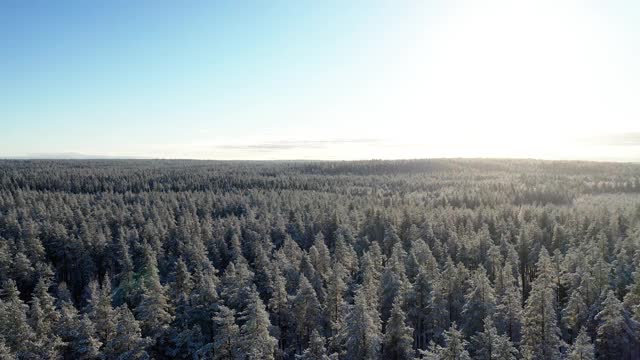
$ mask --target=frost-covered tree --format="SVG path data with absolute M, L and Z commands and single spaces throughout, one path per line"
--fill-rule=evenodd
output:
M 380 315 L 375 307 L 371 308 L 366 298 L 367 294 L 361 287 L 357 292 L 354 298 L 354 303 L 351 308 L 347 317 L 345 331 L 346 345 L 346 353 L 345 358 L 349 360 L 366 360 L 377 359 L 380 355 L 382 340 Z
M 146 244 L 144 251 L 144 267 L 141 273 L 143 277 L 141 293 L 141 300 L 134 311 L 141 324 L 143 335 L 147 336 L 157 342 L 166 334 L 173 319 L 168 296 L 166 294 L 166 289 L 160 282 L 159 271 L 157 265 L 157 259 L 150 245 Z
M 12 351 L 6 344 L 3 338 L 0 337 L 0 360 L 13 360 L 17 357 L 16 356 Z
M 416 276 L 412 287 L 407 295 L 407 303 L 409 319 L 414 329 L 414 347 L 420 349 L 424 349 L 427 345 L 434 335 L 433 289 L 433 280 L 437 274 L 437 268 L 435 268 L 433 273 L 425 267 L 420 267 Z
M 20 298 L 20 293 L 17 288 L 15 281 L 11 280 L 4 281 L 2 290 L 0 294 L 2 301 L 0 301 L 0 338 L 3 338 L 6 345 L 19 357 L 32 355 L 31 351 L 34 349 L 34 343 L 36 335 L 33 330 L 29 325 L 27 319 L 27 313 L 28 307 Z
M 317 330 L 313 330 L 310 338 L 309 345 L 301 355 L 297 355 L 295 359 L 302 360 L 328 360 L 331 358 L 327 355 L 327 351 L 325 345 L 325 339 L 321 336 Z
M 485 317 L 483 331 L 475 335 L 472 339 L 474 359 L 489 360 L 517 360 L 518 351 L 507 335 L 500 335 L 490 317 Z
M 596 352 L 599 358 L 614 359 L 631 359 L 638 355 L 635 349 L 638 347 L 638 341 L 636 333 L 636 325 L 626 314 L 622 304 L 617 298 L 611 289 L 602 304 L 602 309 L 595 317 L 599 324 L 597 330 L 597 335 L 595 344 Z
M 84 360 L 95 359 L 99 357 L 101 344 L 97 339 L 95 333 L 95 327 L 87 315 L 83 315 L 77 322 L 74 336 L 69 345 L 71 352 L 71 356 L 73 359 Z
M 498 294 L 495 315 L 496 326 L 501 333 L 506 333 L 513 342 L 517 343 L 521 340 L 522 318 L 522 301 L 521 288 L 518 282 L 518 278 L 513 275 L 513 270 L 509 262 L 504 267 L 501 273 L 504 279 L 502 288 Z
M 594 360 L 595 358 L 594 346 L 589 336 L 584 328 L 582 328 L 570 348 L 568 355 L 568 360 Z
M 215 335 L 213 339 L 213 348 L 212 350 L 214 359 L 234 359 L 240 356 L 239 351 L 240 347 L 239 338 L 239 328 L 236 322 L 235 315 L 235 311 L 223 305 L 220 305 L 213 319 L 215 326 Z
M 327 295 L 324 306 L 325 318 L 328 324 L 328 346 L 331 351 L 338 351 L 341 343 L 341 336 L 345 323 L 345 318 L 347 313 L 348 307 L 344 297 L 347 290 L 347 286 L 345 282 L 347 275 L 341 264 L 334 262 L 332 267 L 332 271 L 327 283 Z
M 320 323 L 320 317 L 322 310 L 321 306 L 316 296 L 316 292 L 315 291 L 305 276 L 301 275 L 298 289 L 296 294 L 292 301 L 292 309 L 296 323 L 299 348 L 300 351 L 306 347 L 313 329 L 317 328 Z
M 466 348 L 468 343 L 464 338 L 464 336 L 462 332 L 458 330 L 456 325 L 454 322 L 451 327 L 445 332 L 444 337 L 445 346 L 441 346 L 433 344 L 426 350 L 420 350 L 422 357 L 431 360 L 472 360 Z
M 540 253 L 538 263 L 536 264 L 538 276 L 532 284 L 530 293 L 525 306 L 523 318 L 524 327 L 523 342 L 523 347 L 530 359 L 543 360 L 553 360 L 560 359 L 563 343 L 560 337 L 560 330 L 557 324 L 557 318 L 555 302 L 556 296 L 552 279 L 552 263 L 547 251 L 543 248 Z
M 254 287 L 248 294 L 248 298 L 246 302 L 246 307 L 242 314 L 243 325 L 240 330 L 241 348 L 247 359 L 273 359 L 277 341 L 269 332 L 271 325 L 265 306 L 259 296 L 257 291 Z
M 122 305 L 115 310 L 116 324 L 115 333 L 108 342 L 104 344 L 103 350 L 104 358 L 108 360 L 125 359 L 138 360 L 149 359 L 149 355 L 145 349 L 152 344 L 152 339 L 142 337 L 142 332 L 139 324 L 132 313 L 126 305 Z
M 413 329 L 406 324 L 406 316 L 401 306 L 402 300 L 399 295 L 394 302 L 389 319 L 386 326 L 383 342 L 383 351 L 382 355 L 384 359 L 393 359 L 395 360 L 410 359 L 414 358 L 413 341 Z
M 479 267 L 472 275 L 469 281 L 469 289 L 465 296 L 465 303 L 462 312 L 464 320 L 464 324 L 463 328 L 468 335 L 472 335 L 482 330 L 483 326 L 483 319 L 493 316 L 495 310 L 496 302 L 495 293 L 483 267 Z
M 90 292 L 90 298 L 88 304 L 88 314 L 95 326 L 97 338 L 103 345 L 109 343 L 116 334 L 116 311 L 113 309 L 111 291 L 111 285 L 110 278 L 105 275 L 102 285 L 98 286 L 97 281 L 92 282 L 89 286 Z

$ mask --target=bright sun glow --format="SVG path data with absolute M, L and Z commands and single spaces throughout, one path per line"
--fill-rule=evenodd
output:
M 481 1 L 468 3 L 455 9 L 435 28 L 431 27 L 415 45 L 415 53 L 399 66 L 405 71 L 404 77 L 390 74 L 388 89 L 394 89 L 379 116 L 397 119 L 387 131 L 397 130 L 393 136 L 397 142 L 412 145 L 410 151 L 420 151 L 420 145 L 447 148 L 439 152 L 446 156 L 484 156 L 587 157 L 597 155 L 579 145 L 580 139 L 612 132 L 638 131 L 640 127 L 638 104 L 637 74 L 628 73 L 633 66 L 622 61 L 623 43 L 614 29 L 592 10 L 562 2 Z
M 348 101 L 331 104 L 312 113 L 292 114 L 313 119 L 317 126 L 280 131 L 276 136 L 237 139 L 240 144 L 270 143 L 286 139 L 306 139 L 317 141 L 342 137 L 376 139 L 376 141 L 346 142 L 335 141 L 332 145 L 302 148 L 285 146 L 269 153 L 272 158 L 333 158 L 337 159 L 447 157 L 521 157 L 575 159 L 636 159 L 638 147 L 606 146 L 597 142 L 598 138 L 614 133 L 636 132 L 640 130 L 638 75 L 624 45 L 629 42 L 611 20 L 578 2 L 538 1 L 498 1 L 464 1 L 451 8 L 435 23 L 425 24 L 425 30 L 399 46 L 380 71 L 367 80 L 362 92 L 349 97 Z M 239 152 L 237 148 L 216 151 L 221 156 L 253 158 L 263 150 L 249 148 Z M 328 119 L 334 121 L 335 126 L 322 126 Z

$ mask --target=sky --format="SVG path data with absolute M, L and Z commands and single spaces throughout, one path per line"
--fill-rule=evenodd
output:
M 0 157 L 122 157 L 230 159 L 372 159 L 455 157 L 484 157 L 640 161 L 640 2 L 633 0 L 570 0 L 276 1 L 65 1 L 8 0 L 0 2 Z

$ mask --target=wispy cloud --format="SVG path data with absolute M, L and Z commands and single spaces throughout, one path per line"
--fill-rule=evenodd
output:
M 582 139 L 584 143 L 591 145 L 618 146 L 640 146 L 640 132 L 624 132 L 626 133 L 604 134 L 590 137 Z
M 284 150 L 307 149 L 321 149 L 337 145 L 352 144 L 369 145 L 381 143 L 381 139 L 355 138 L 353 139 L 339 139 L 317 140 L 283 140 L 264 142 L 245 144 L 236 144 L 216 145 L 215 149 L 230 150 L 253 151 L 275 151 Z

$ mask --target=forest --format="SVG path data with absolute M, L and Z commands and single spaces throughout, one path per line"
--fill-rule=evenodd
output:
M 640 359 L 640 164 L 528 160 L 436 159 L 429 160 L 313 161 L 81 160 L 0 160 L 0 359 L 325 359 L 536 360 Z

